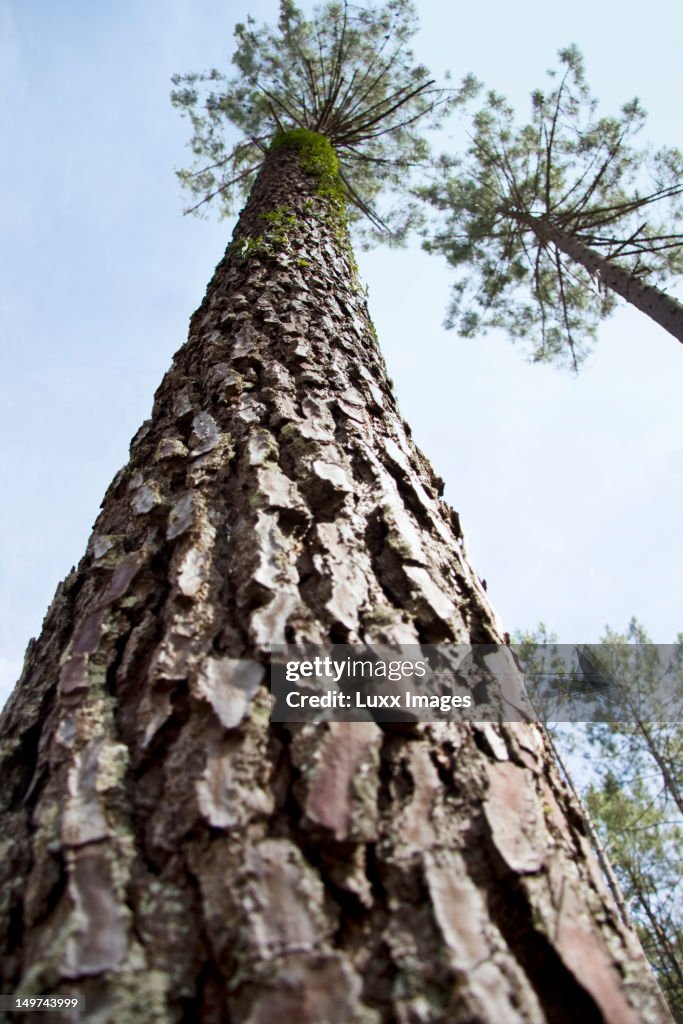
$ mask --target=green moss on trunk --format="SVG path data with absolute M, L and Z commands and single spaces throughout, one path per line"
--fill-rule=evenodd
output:
M 318 185 L 316 190 L 318 195 L 325 199 L 334 214 L 345 222 L 346 218 L 346 192 L 339 173 L 339 163 L 335 150 L 327 137 L 319 133 L 302 128 L 297 128 L 279 132 L 273 137 L 270 149 L 274 150 L 283 146 L 295 148 L 300 152 L 302 170 L 317 179 Z
M 324 135 L 301 128 L 278 132 L 271 141 L 270 153 L 285 146 L 298 152 L 301 169 L 315 181 L 315 195 L 323 201 L 322 206 L 314 200 L 306 201 L 303 208 L 312 216 L 325 219 L 331 232 L 338 241 L 348 243 L 348 233 L 345 188 L 339 173 L 339 162 L 332 144 Z M 264 231 L 257 235 L 236 239 L 231 246 L 235 254 L 246 259 L 256 256 L 271 256 L 292 250 L 292 239 L 300 225 L 296 212 L 287 206 L 281 206 L 259 215 L 264 224 Z M 306 259 L 300 258 L 295 262 L 304 268 L 309 263 Z M 354 260 L 351 267 L 357 272 Z

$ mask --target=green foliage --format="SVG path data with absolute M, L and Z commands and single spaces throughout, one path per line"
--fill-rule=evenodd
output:
M 617 773 L 608 766 L 598 783 L 590 786 L 585 796 L 587 807 L 606 844 L 625 898 L 631 910 L 644 950 L 656 973 L 676 1021 L 683 1022 L 683 856 L 683 829 L 680 822 L 671 821 L 669 810 L 654 798 L 652 789 L 642 777 L 637 777 L 627 786 Z
M 601 640 L 602 661 L 610 675 L 619 680 L 624 708 L 629 712 L 621 722 L 605 720 L 552 727 L 550 731 L 564 762 L 571 765 L 572 783 L 579 788 L 610 861 L 648 957 L 655 970 L 676 1020 L 683 1022 L 683 748 L 683 724 L 678 713 L 673 714 L 667 696 L 674 688 L 660 686 L 663 665 L 666 661 L 667 677 L 680 685 L 683 678 L 683 633 L 677 639 L 677 644 L 662 648 L 652 643 L 645 630 L 634 619 L 623 634 L 608 628 Z M 535 632 L 515 635 L 515 649 L 525 671 L 532 675 L 538 664 L 538 644 L 549 645 L 551 654 L 557 639 L 542 623 Z
M 527 344 L 532 360 L 566 362 L 576 369 L 588 353 L 600 320 L 613 312 L 615 296 L 602 293 L 588 272 L 539 234 L 539 223 L 553 225 L 650 283 L 661 284 L 683 272 L 681 221 L 683 213 L 683 156 L 678 150 L 638 148 L 632 143 L 645 121 L 645 114 L 636 98 L 623 106 L 618 116 L 597 117 L 597 102 L 590 94 L 579 50 L 572 46 L 559 52 L 561 70 L 548 72 L 558 83 L 547 93 L 537 89 L 532 95 L 531 122 L 518 127 L 513 110 L 500 95 L 489 93 L 486 104 L 473 118 L 470 146 L 462 159 L 443 155 L 437 164 L 434 184 L 419 191 L 441 213 L 424 247 L 445 254 L 450 264 L 463 271 L 455 284 L 447 323 L 469 337 L 495 326 Z
M 197 199 L 192 212 L 215 200 L 223 216 L 232 213 L 236 199 L 246 194 L 268 146 L 281 133 L 300 132 L 299 140 L 312 159 L 324 158 L 320 151 L 315 158 L 310 145 L 317 146 L 306 132 L 327 138 L 339 158 L 338 173 L 354 219 L 366 214 L 376 229 L 382 223 L 371 206 L 384 190 L 405 187 L 412 171 L 426 162 L 430 149 L 417 125 L 435 125 L 453 104 L 474 91 L 473 79 L 465 78 L 460 91 L 436 88 L 425 67 L 415 62 L 409 43 L 418 25 L 411 0 L 389 0 L 382 6 L 351 7 L 347 2 L 327 2 L 308 21 L 291 0 L 281 0 L 278 29 L 257 25 L 252 18 L 236 27 L 235 74 L 230 76 L 215 69 L 203 74 L 174 75 L 172 102 L 191 122 L 193 167 L 177 172 L 182 183 Z

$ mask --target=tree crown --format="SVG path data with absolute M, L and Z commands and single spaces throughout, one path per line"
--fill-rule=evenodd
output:
M 474 79 L 467 77 L 459 90 L 437 88 L 426 67 L 416 62 L 408 44 L 418 28 L 415 10 L 410 0 L 390 0 L 382 6 L 355 7 L 347 2 L 329 2 L 317 9 L 308 21 L 292 0 L 281 0 L 278 27 L 257 26 L 253 19 L 236 26 L 235 74 L 229 76 L 217 70 L 173 76 L 172 102 L 192 123 L 193 167 L 178 171 L 179 179 L 197 200 L 188 212 L 196 212 L 215 199 L 222 215 L 232 214 L 235 200 L 246 193 L 275 133 L 298 129 L 326 135 L 339 156 L 339 172 L 356 220 L 364 214 L 377 228 L 381 223 L 372 206 L 383 189 L 404 185 L 411 170 L 427 161 L 428 147 L 417 122 L 433 124 L 457 101 L 475 89 Z M 225 132 L 227 123 L 237 129 L 242 138 L 232 144 Z
M 617 116 L 597 116 L 597 102 L 588 88 L 582 57 L 574 45 L 559 51 L 560 69 L 548 72 L 555 84 L 548 92 L 537 90 L 531 94 L 531 122 L 518 127 L 512 107 L 499 95 L 490 91 L 485 105 L 473 118 L 470 145 L 464 157 L 441 156 L 437 181 L 420 192 L 442 213 L 425 247 L 444 253 L 451 264 L 466 271 L 455 284 L 448 322 L 467 337 L 489 327 L 504 327 L 514 339 L 530 340 L 533 361 L 567 360 L 575 369 L 586 355 L 600 319 L 612 312 L 616 301 L 611 293 L 601 293 L 590 275 L 537 232 L 539 222 L 551 224 L 638 275 L 661 281 L 683 272 L 683 234 L 679 233 L 683 214 L 683 154 L 669 147 L 654 152 L 633 142 L 647 118 L 637 98 L 623 105 Z

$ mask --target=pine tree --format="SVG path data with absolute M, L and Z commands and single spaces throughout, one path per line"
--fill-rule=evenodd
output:
M 570 781 L 581 793 L 594 826 L 592 838 L 620 905 L 634 923 L 676 1020 L 683 1020 L 683 917 L 680 894 L 683 889 L 683 860 L 681 853 L 683 834 L 683 724 L 681 720 L 683 693 L 683 634 L 679 634 L 676 644 L 654 645 L 644 629 L 634 618 L 623 633 L 607 627 L 593 655 L 608 686 L 594 693 L 594 716 L 588 721 L 554 722 L 567 690 L 567 647 L 557 644 L 557 637 L 540 624 L 534 632 L 517 635 L 514 646 L 528 680 L 555 678 L 557 686 L 542 686 L 543 712 L 550 720 L 549 730 L 565 764 L 571 766 Z
M 445 156 L 438 162 L 438 181 L 418 191 L 441 212 L 425 244 L 428 250 L 443 253 L 450 264 L 462 271 L 454 286 L 448 322 L 468 338 L 489 327 L 502 327 L 515 340 L 523 339 L 534 361 L 568 362 L 576 371 L 595 338 L 599 322 L 615 309 L 617 295 L 642 311 L 683 342 L 683 305 L 657 287 L 683 274 L 683 236 L 681 229 L 683 182 L 683 153 L 670 147 L 653 152 L 632 142 L 645 123 L 645 114 L 637 99 L 625 104 L 618 116 L 597 117 L 597 102 L 588 89 L 582 57 L 575 46 L 560 51 L 559 83 L 550 91 L 532 93 L 532 120 L 526 125 L 516 126 L 514 111 L 499 94 L 489 93 L 485 107 L 474 116 L 470 145 L 465 158 Z
M 500 630 L 464 551 L 457 515 L 439 498 L 439 481 L 411 441 L 392 394 L 353 261 L 343 207 L 349 196 L 368 206 L 393 133 L 412 132 L 410 121 L 433 107 L 423 69 L 396 85 L 412 15 L 400 0 L 377 12 L 330 5 L 309 25 L 285 2 L 279 36 L 239 28 L 237 83 L 209 101 L 209 149 L 216 143 L 218 110 L 253 129 L 232 155 L 234 178 L 247 154 L 262 160 L 231 242 L 131 448 L 131 457 L 106 494 L 86 554 L 59 588 L 2 719 L 0 794 L 4 815 L 0 925 L 6 947 L 0 966 L 4 992 L 81 993 L 91 1022 L 305 1022 L 464 1021 L 668 1021 L 669 1017 L 632 932 L 621 922 L 590 851 L 581 817 L 557 777 L 543 732 L 538 726 L 429 723 L 401 728 L 368 723 L 271 724 L 267 666 L 272 642 L 371 643 L 502 642 Z M 376 159 L 361 191 L 344 168 L 351 156 L 337 136 L 346 115 L 367 140 L 347 129 L 361 167 Z M 295 75 L 299 77 L 272 87 L 268 74 Z M 373 52 L 352 64 L 365 39 Z M 372 42 L 376 25 L 387 38 L 383 47 Z M 245 89 L 242 113 L 230 104 Z
M 652 792 L 652 777 L 634 776 L 627 762 L 620 760 L 602 763 L 601 780 L 590 785 L 586 795 L 587 807 L 602 836 L 647 956 L 655 971 L 676 1021 L 683 1021 L 683 921 L 681 913 L 681 897 L 683 862 L 680 852 L 683 839 L 681 819 L 673 820 Z M 601 756 L 597 747 L 594 755 Z

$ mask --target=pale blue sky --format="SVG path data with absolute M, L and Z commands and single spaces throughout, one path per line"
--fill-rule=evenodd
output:
M 126 461 L 128 441 L 150 410 L 153 395 L 229 238 L 230 223 L 182 218 L 183 201 L 171 169 L 183 163 L 187 129 L 168 102 L 170 74 L 226 64 L 232 48 L 232 26 L 250 11 L 259 19 L 276 16 L 276 0 L 124 0 L 97 4 L 84 0 L 0 0 L 0 104 L 3 144 L 0 156 L 0 344 L 2 351 L 0 554 L 0 695 L 13 683 L 28 638 L 36 633 L 57 583 L 81 556 L 101 498 L 114 472 Z M 531 627 L 542 618 L 567 642 L 594 641 L 606 623 L 622 627 L 636 613 L 657 641 L 671 641 L 683 626 L 679 592 L 683 559 L 680 526 L 683 479 L 683 429 L 680 410 L 683 347 L 636 312 L 622 311 L 603 327 L 599 349 L 578 381 L 553 369 L 530 366 L 504 338 L 465 341 L 442 329 L 450 276 L 438 260 L 416 251 L 379 251 L 358 255 L 373 315 L 401 406 L 418 442 L 447 483 L 446 497 L 461 513 L 473 559 L 506 628 Z M 648 136 L 657 144 L 679 144 L 683 28 L 678 1 L 631 5 L 579 0 L 558 11 L 540 0 L 472 5 L 422 0 L 417 55 L 435 71 L 472 72 L 526 110 L 528 92 L 542 82 L 558 48 L 576 41 L 586 57 L 589 80 L 609 111 L 637 93 L 651 116 Z

